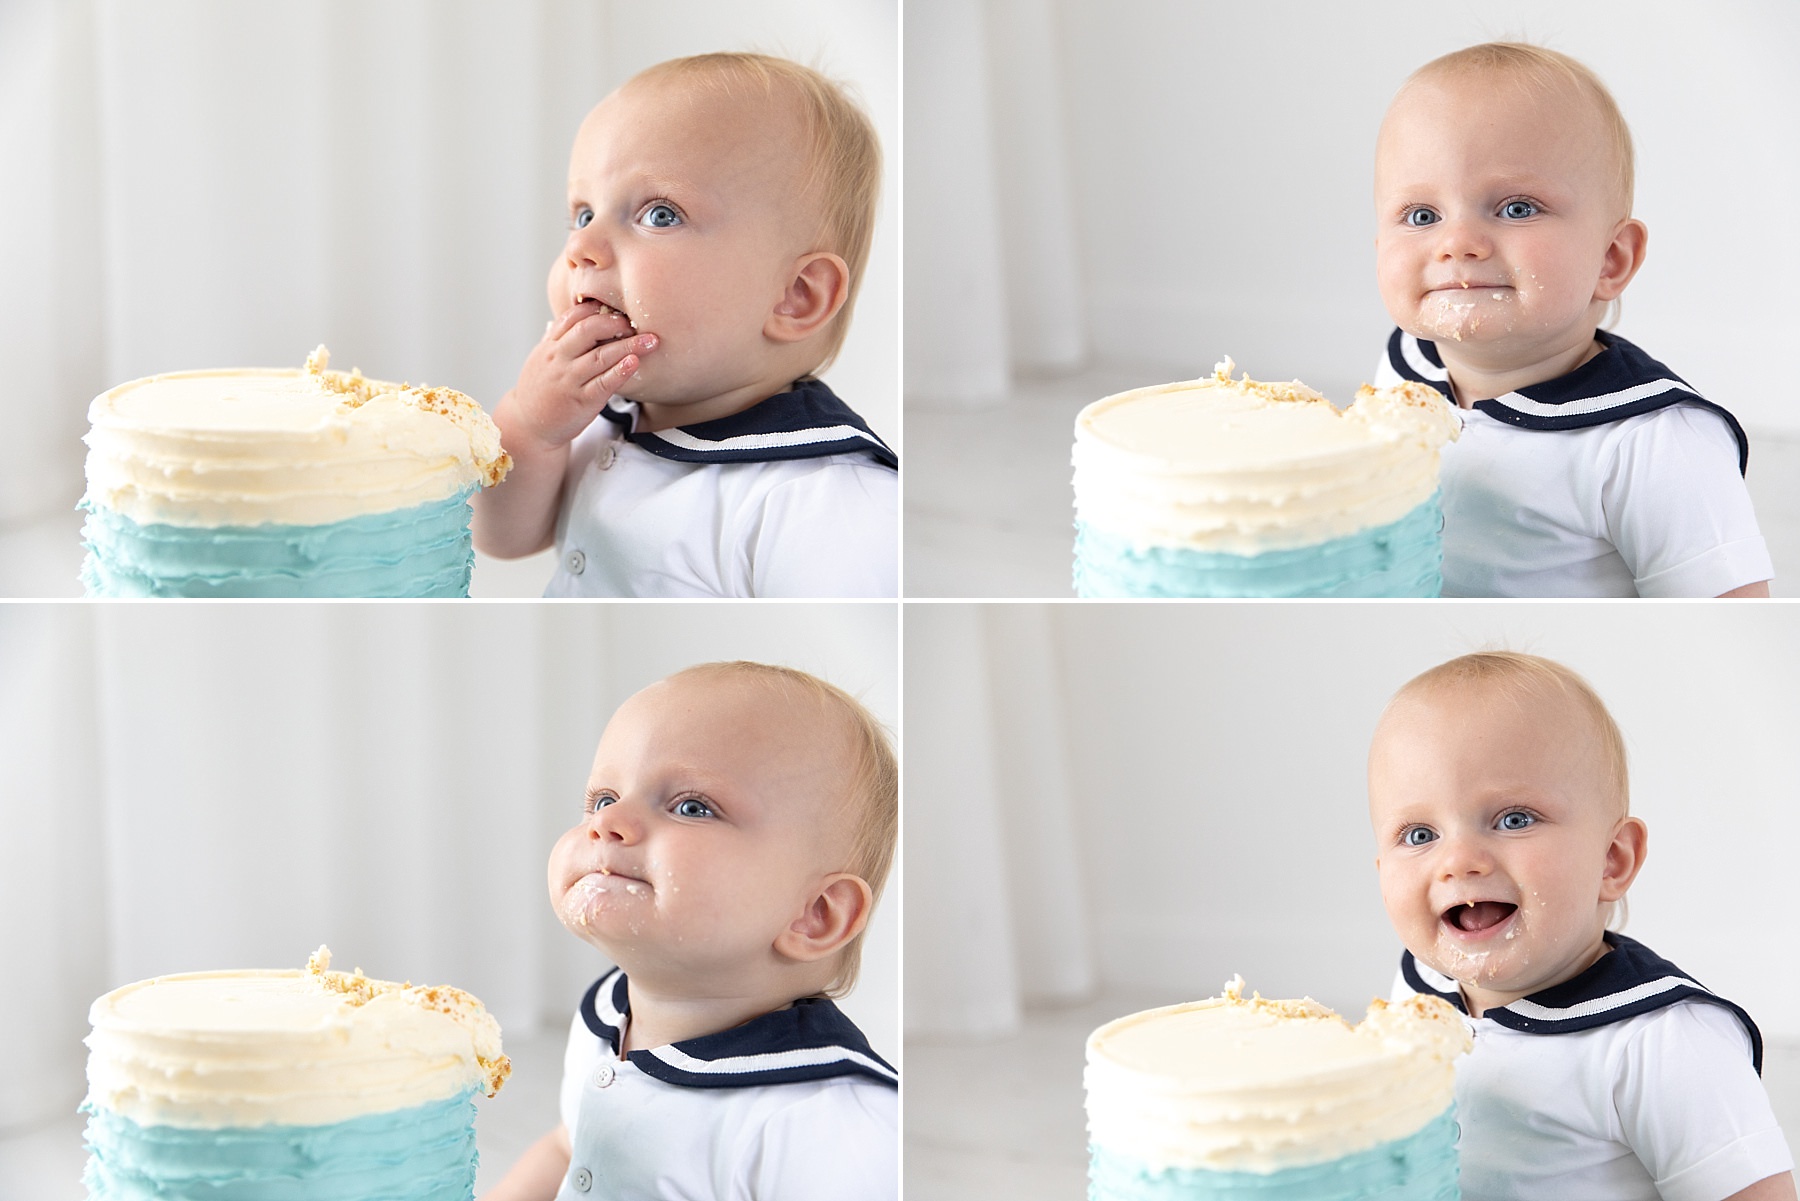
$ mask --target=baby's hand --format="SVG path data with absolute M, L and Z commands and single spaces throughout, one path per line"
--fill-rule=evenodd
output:
M 536 439 L 544 449 L 555 449 L 573 440 L 637 371 L 640 354 L 655 349 L 657 335 L 633 332 L 629 321 L 621 314 L 594 301 L 582 301 L 551 321 L 541 342 L 527 356 L 512 396 L 522 431 Z

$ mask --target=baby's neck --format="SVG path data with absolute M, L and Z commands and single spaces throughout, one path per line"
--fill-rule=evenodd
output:
M 1469 409 L 1476 402 L 1503 396 L 1516 390 L 1566 375 L 1591 359 L 1605 348 L 1589 333 L 1585 340 L 1547 354 L 1529 363 L 1489 363 L 1470 359 L 1459 353 L 1454 344 L 1438 343 L 1439 354 L 1445 364 L 1458 406 Z
M 664 402 L 640 402 L 636 429 L 641 432 L 652 432 L 725 418 L 743 412 L 769 398 L 789 390 L 795 380 L 807 373 L 800 359 L 791 355 L 775 355 L 754 368 L 753 373 L 719 394 Z M 632 388 L 628 382 L 622 392 L 629 397 Z
M 737 1027 L 759 1016 L 791 1006 L 796 998 L 790 995 L 749 992 L 738 995 L 687 995 L 663 991 L 650 984 L 642 984 L 628 973 L 629 1019 L 620 1052 L 643 1050 L 697 1038 Z

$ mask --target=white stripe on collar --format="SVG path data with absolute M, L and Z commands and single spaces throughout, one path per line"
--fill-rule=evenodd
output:
M 880 1077 L 897 1082 L 899 1074 L 886 1064 L 848 1048 L 837 1045 L 724 1057 L 711 1060 L 699 1059 L 682 1052 L 676 1043 L 648 1050 L 648 1054 L 676 1069 L 694 1074 L 737 1075 L 766 1072 L 849 1061 Z
M 834 442 L 855 438 L 886 449 L 880 440 L 865 431 L 849 425 L 835 426 L 767 433 L 738 435 L 714 440 L 701 439 L 678 427 L 650 433 L 642 436 L 655 437 L 674 446 L 701 451 L 754 450 Z
M 1666 976 L 1619 992 L 1591 999 L 1571 1006 L 1559 1008 L 1548 1007 L 1526 999 L 1514 1000 L 1506 1008 L 1524 1017 L 1550 1021 L 1558 1021 L 1586 1017 L 1608 1012 L 1676 988 L 1687 988 L 1706 992 L 1703 986 L 1688 978 L 1677 976 Z
M 1512 410 L 1536 416 L 1553 417 L 1582 415 L 1611 409 L 1674 391 L 1682 393 L 1684 397 L 1693 395 L 1691 389 L 1678 380 L 1663 378 L 1613 392 L 1556 403 L 1545 403 L 1531 399 L 1516 391 L 1499 396 L 1495 402 Z
M 1400 341 L 1401 354 L 1408 365 L 1424 380 L 1442 382 L 1448 380 L 1447 368 L 1432 364 L 1422 351 L 1419 339 L 1410 334 L 1402 333 Z

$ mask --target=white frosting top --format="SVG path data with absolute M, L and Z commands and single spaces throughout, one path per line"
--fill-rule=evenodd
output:
M 88 498 L 142 524 L 157 522 L 192 527 L 265 524 L 316 525 L 443 500 L 475 484 L 496 484 L 511 466 L 492 420 L 470 398 L 451 390 L 389 383 L 324 369 L 330 356 L 321 346 L 300 370 L 257 369 L 192 371 L 159 375 L 122 384 L 97 397 L 89 408 Z
M 1233 364 L 1227 357 L 1208 378 L 1129 391 L 1091 403 L 1077 417 L 1073 456 L 1077 517 L 1087 525 L 1142 543 L 1239 554 L 1312 544 L 1397 520 L 1430 497 L 1437 487 L 1438 449 L 1461 430 L 1457 415 L 1435 390 L 1409 381 L 1385 390 L 1363 386 L 1352 406 L 1340 412 L 1325 397 L 1300 383 L 1273 384 L 1229 377 Z
M 140 1124 L 203 1128 L 328 1124 L 448 1098 L 476 1086 L 493 1095 L 511 1069 L 501 1050 L 499 1026 L 475 998 L 454 988 L 409 986 L 328 970 L 329 952 L 322 947 L 306 970 L 222 971 L 164 976 L 128 985 L 98 998 L 90 1009 L 89 1099 Z
M 1330 1160 L 1413 1134 L 1449 1107 L 1453 1099 L 1453 1060 L 1470 1049 L 1471 1037 L 1456 1010 L 1436 997 L 1418 996 L 1398 1005 L 1373 1001 L 1364 1022 L 1355 1027 L 1314 1000 L 1276 1001 L 1242 997 L 1242 979 L 1228 983 L 1223 997 L 1136 1013 L 1100 1027 L 1088 1040 L 1085 1078 L 1090 1141 L 1147 1166 L 1266 1172 Z

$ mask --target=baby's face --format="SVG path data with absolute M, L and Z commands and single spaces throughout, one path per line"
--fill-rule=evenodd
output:
M 1378 140 L 1375 180 L 1379 288 L 1392 320 L 1412 335 L 1439 343 L 1445 354 L 1489 370 L 1516 370 L 1589 344 L 1610 296 L 1596 298 L 1608 245 L 1624 214 L 1599 115 L 1563 89 L 1533 95 L 1506 78 L 1440 78 L 1417 81 L 1403 89 L 1388 112 Z
M 792 266 L 816 232 L 794 194 L 798 164 L 805 162 L 796 119 L 775 103 L 733 100 L 686 81 L 656 79 L 633 81 L 601 102 L 584 120 L 573 146 L 568 183 L 568 236 L 548 275 L 548 299 L 557 316 L 579 302 L 595 302 L 622 313 L 639 333 L 655 333 L 659 340 L 625 390 L 631 398 L 653 405 L 702 405 L 758 377 L 771 350 L 762 329 L 782 299 Z M 683 423 L 718 416 L 701 408 L 680 416 Z
M 553 847 L 548 874 L 552 904 L 567 929 L 604 951 L 631 974 L 671 987 L 714 989 L 738 985 L 779 962 L 770 944 L 801 913 L 824 877 L 842 868 L 849 836 L 835 799 L 842 791 L 844 756 L 814 712 L 753 681 L 729 677 L 681 676 L 650 686 L 621 705 L 603 732 L 591 772 L 584 815 Z
M 1478 1008 L 1501 1005 L 1571 978 L 1603 954 L 1602 936 L 1611 901 L 1623 896 L 1635 863 L 1621 881 L 1609 848 L 1624 819 L 1608 793 L 1605 763 L 1590 720 L 1577 706 L 1555 695 L 1515 699 L 1486 684 L 1464 683 L 1431 688 L 1403 697 L 1385 714 L 1370 751 L 1369 790 L 1382 896 L 1393 926 L 1416 958 L 1458 981 Z

